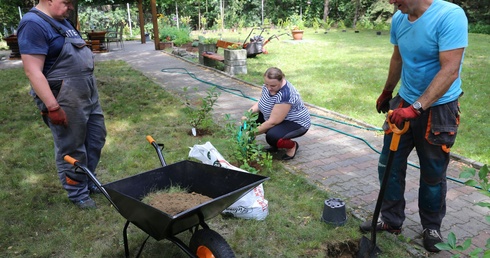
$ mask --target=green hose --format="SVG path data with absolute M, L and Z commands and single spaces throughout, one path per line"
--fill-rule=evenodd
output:
M 254 101 L 258 101 L 258 100 L 243 93 L 241 90 L 228 88 L 217 84 L 200 79 L 193 73 L 184 68 L 168 68 L 160 70 L 162 71 L 160 72 L 181 74 L 187 75 L 196 80 L 205 84 L 213 86 L 225 92 L 248 99 Z M 320 124 L 316 123 L 311 123 L 313 125 L 334 131 L 341 134 L 357 139 L 363 142 L 370 148 L 377 153 L 380 154 L 380 151 L 376 150 L 369 142 L 362 138 L 342 131 L 337 129 Z M 382 131 L 382 128 L 372 128 L 364 127 L 357 125 L 326 117 L 312 114 L 310 116 L 330 121 L 364 130 L 371 130 Z M 448 176 L 446 176 L 447 179 L 464 185 L 464 182 L 458 179 Z M 415 168 L 420 169 L 418 165 L 408 162 L 407 164 Z M 479 185 L 474 187 L 478 189 L 482 189 Z

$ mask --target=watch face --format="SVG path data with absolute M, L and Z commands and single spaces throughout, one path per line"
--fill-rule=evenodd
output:
M 413 107 L 417 110 L 421 109 L 421 103 L 417 101 L 413 103 Z

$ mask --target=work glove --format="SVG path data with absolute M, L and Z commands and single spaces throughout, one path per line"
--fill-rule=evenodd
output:
M 376 104 L 376 108 L 379 114 L 380 113 L 382 112 L 385 113 L 389 111 L 389 102 L 392 98 L 392 91 L 383 90 L 382 94 L 378 97 Z
M 403 108 L 398 108 L 393 111 L 391 115 L 390 120 L 393 124 L 397 125 L 397 127 L 402 128 L 405 121 L 414 119 L 418 117 L 420 115 L 415 108 L 411 105 L 409 107 Z
M 52 108 L 48 109 L 48 116 L 52 124 L 57 125 L 62 125 L 67 126 L 68 123 L 66 115 L 63 109 L 58 105 L 57 106 Z

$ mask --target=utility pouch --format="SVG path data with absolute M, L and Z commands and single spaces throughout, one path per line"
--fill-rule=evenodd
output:
M 438 145 L 442 146 L 445 151 L 449 153 L 449 148 L 451 148 L 455 142 L 456 137 L 459 124 L 460 120 L 460 113 L 459 104 L 458 100 L 449 103 L 436 106 L 430 108 L 428 128 L 425 139 L 430 143 L 434 145 Z

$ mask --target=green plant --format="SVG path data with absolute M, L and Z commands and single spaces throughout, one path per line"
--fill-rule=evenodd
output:
M 215 87 L 210 87 L 206 92 L 208 96 L 198 99 L 196 104 L 192 104 L 192 101 L 189 97 L 189 91 L 188 87 L 184 87 L 185 98 L 185 102 L 186 106 L 184 111 L 187 115 L 190 125 L 194 128 L 199 129 L 204 129 L 211 125 L 212 121 L 211 112 L 213 111 L 213 107 L 217 100 L 220 94 Z
M 316 33 L 317 33 L 320 26 L 320 19 L 315 17 L 312 23 L 312 26 L 315 32 Z
M 237 162 L 239 167 L 252 173 L 258 173 L 262 168 L 266 170 L 272 168 L 272 156 L 267 152 L 263 150 L 263 146 L 257 143 L 255 139 L 258 129 L 257 130 L 258 124 L 256 121 L 259 114 L 248 111 L 245 114 L 239 129 L 236 125 L 236 121 L 232 120 L 228 114 L 226 117 L 227 122 L 226 127 L 226 133 L 229 137 L 228 138 L 232 147 L 232 156 Z
M 159 37 L 161 42 L 166 42 L 173 41 L 175 45 L 180 46 L 184 44 L 192 41 L 189 30 L 188 28 L 184 28 L 170 27 L 166 26 L 168 27 L 162 27 L 159 32 L 161 32 L 160 33 Z
M 216 44 L 218 40 L 218 38 L 214 38 L 214 37 L 207 38 L 201 35 L 197 37 L 199 38 L 198 39 L 199 43 L 204 44 Z
M 487 165 L 484 165 L 479 171 L 476 179 L 472 179 L 476 176 L 476 170 L 472 168 L 471 169 L 467 169 L 458 176 L 463 179 L 469 179 L 465 183 L 465 185 L 476 187 L 480 188 L 479 192 L 490 198 L 489 170 Z M 457 239 L 455 233 L 450 232 L 447 239 L 447 242 L 437 244 L 436 247 L 441 250 L 450 250 L 459 252 L 451 257 L 460 257 L 460 254 L 469 249 L 472 243 L 472 238 L 468 238 L 464 240 L 462 244 L 457 244 Z M 469 254 L 470 257 L 481 257 L 482 253 L 484 258 L 490 258 L 490 238 L 488 238 L 485 245 L 485 249 L 481 247 L 477 247 L 472 251 Z M 485 207 L 490 209 L 490 203 L 482 201 L 475 204 L 481 207 Z M 490 215 L 486 215 L 485 220 L 490 223 Z
M 290 28 L 293 30 L 304 30 L 305 26 L 305 23 L 302 17 L 296 13 L 287 18 L 287 21 L 289 21 Z
M 235 43 L 236 44 L 232 44 L 227 47 L 227 49 L 232 50 L 239 50 L 244 48 L 239 44 Z
M 329 30 L 334 22 L 334 20 L 332 20 L 328 17 L 327 16 L 326 20 L 321 20 L 321 23 L 324 30 L 327 31 Z
M 337 26 L 339 29 L 346 29 L 346 26 L 343 20 L 339 20 L 341 21 L 338 21 Z

